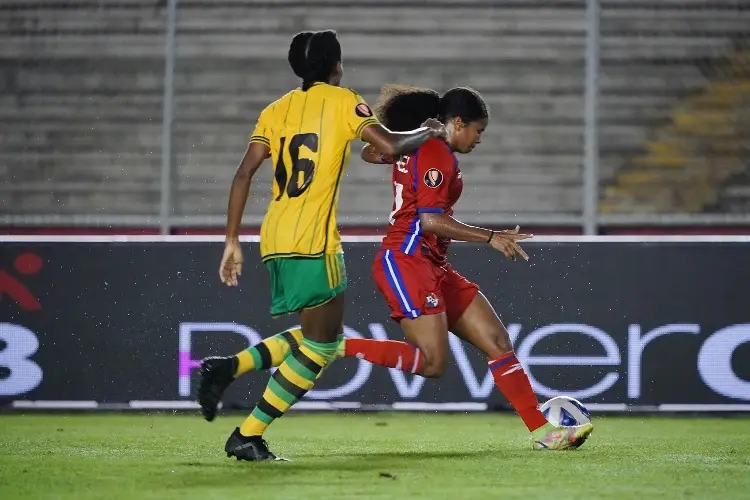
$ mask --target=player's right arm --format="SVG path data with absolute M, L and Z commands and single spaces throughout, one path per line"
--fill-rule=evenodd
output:
M 245 153 L 235 173 L 231 186 L 228 207 L 228 211 L 226 233 L 226 240 L 237 240 L 239 237 L 239 230 L 252 179 L 262 163 L 267 158 L 270 153 L 270 147 L 266 144 L 254 141 L 249 143 Z
M 267 108 L 261 115 L 242 159 L 236 171 L 231 185 L 228 206 L 224 253 L 221 261 L 219 273 L 221 281 L 229 286 L 237 286 L 237 278 L 241 275 L 243 258 L 239 240 L 239 234 L 242 217 L 253 177 L 265 159 L 269 157 L 271 140 L 270 113 Z
M 495 231 L 463 223 L 444 213 L 444 209 L 448 205 L 449 187 L 456 170 L 454 159 L 445 148 L 430 142 L 423 147 L 415 158 L 416 163 L 416 180 L 417 210 L 423 230 L 439 237 L 459 241 L 482 243 L 487 243 L 510 259 L 517 254 L 528 261 L 528 256 L 516 242 L 532 236 L 518 233 L 518 227 L 512 231 Z

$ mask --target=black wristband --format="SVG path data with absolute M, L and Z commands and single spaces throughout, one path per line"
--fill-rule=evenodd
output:
M 488 245 L 489 244 L 494 236 L 495 232 L 496 231 L 490 230 L 490 235 L 487 241 Z

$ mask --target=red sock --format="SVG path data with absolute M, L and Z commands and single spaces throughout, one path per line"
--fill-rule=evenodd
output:
M 420 374 L 423 366 L 423 357 L 419 349 L 412 345 L 401 341 L 365 339 L 357 339 L 347 338 L 345 344 L 345 356 L 349 357 L 354 356 L 380 366 L 399 369 L 409 373 L 413 373 Z
M 538 408 L 538 401 L 524 368 L 517 359 L 512 350 L 502 356 L 489 360 L 489 367 L 498 388 L 520 416 L 529 430 L 533 431 L 547 424 L 547 420 Z

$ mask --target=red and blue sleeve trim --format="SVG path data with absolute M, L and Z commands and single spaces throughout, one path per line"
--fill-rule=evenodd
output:
M 414 217 L 410 225 L 409 231 L 400 249 L 404 253 L 412 255 L 415 253 L 416 249 L 420 247 L 419 243 L 422 232 L 421 225 L 419 217 Z

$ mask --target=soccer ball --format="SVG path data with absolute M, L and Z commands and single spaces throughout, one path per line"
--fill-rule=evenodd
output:
M 557 426 L 569 426 L 582 425 L 590 422 L 590 414 L 587 408 L 580 402 L 573 398 L 565 396 L 559 396 L 551 399 L 543 404 L 540 409 L 549 422 Z

